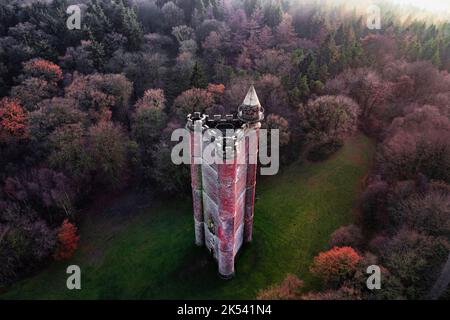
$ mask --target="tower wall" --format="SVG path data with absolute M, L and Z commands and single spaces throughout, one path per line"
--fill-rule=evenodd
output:
M 236 211 L 236 215 L 234 228 L 235 236 L 235 241 L 234 252 L 236 255 L 244 241 L 244 234 L 245 208 L 246 194 L 247 174 L 247 170 L 246 159 L 247 157 L 245 145 L 245 136 L 239 143 L 236 147 L 237 152 L 236 159 L 237 163 L 236 174 L 236 204 L 237 202 Z
M 239 152 L 237 156 L 233 159 L 233 163 L 227 164 L 218 164 L 218 171 L 219 201 L 218 206 L 220 223 L 218 228 L 219 246 L 219 273 L 225 277 L 231 277 L 234 273 L 234 259 L 243 241 L 245 194 L 246 168 L 245 164 L 239 164 L 237 160 L 241 153 Z
M 195 241 L 196 245 L 201 246 L 205 243 L 204 235 L 204 226 L 202 192 L 202 167 L 200 163 L 201 159 L 201 140 L 197 135 L 199 134 L 191 131 L 190 135 L 191 163 L 191 182 L 193 201 L 194 220 L 195 234 Z M 202 127 L 202 122 L 200 121 L 196 121 L 195 125 Z
M 256 181 L 257 165 L 255 160 L 252 164 L 250 160 L 252 157 L 256 160 L 258 152 L 258 140 L 259 128 L 248 129 L 253 131 L 246 135 L 245 141 L 246 159 L 247 166 L 246 175 L 245 205 L 244 226 L 244 242 L 251 242 L 253 237 L 254 208 L 255 197 L 256 187 Z
M 218 187 L 218 174 L 215 166 L 204 163 L 202 166 L 202 174 L 203 188 L 202 193 L 204 222 L 203 226 L 205 234 L 205 245 L 216 260 L 218 257 L 218 247 L 219 243 L 218 232 L 218 226 L 220 225 L 218 199 L 219 190 Z
M 218 206 L 220 223 L 218 227 L 219 247 L 219 254 L 218 258 L 219 268 L 219 273 L 225 277 L 230 277 L 234 275 L 234 231 L 235 215 L 237 206 L 236 201 L 236 190 L 235 186 L 236 178 L 236 163 L 230 164 L 219 164 L 218 167 L 219 182 L 218 180 L 219 194 L 219 201 Z

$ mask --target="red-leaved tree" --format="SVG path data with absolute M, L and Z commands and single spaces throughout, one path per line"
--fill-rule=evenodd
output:
M 6 141 L 12 138 L 17 138 L 19 139 L 27 137 L 26 122 L 26 115 L 23 109 L 17 100 L 11 99 L 4 97 L 0 102 L 0 141 Z
M 41 78 L 49 82 L 53 82 L 55 83 L 63 79 L 63 74 L 61 68 L 57 65 L 49 61 L 39 58 L 29 60 L 29 61 L 23 64 L 23 73 L 26 78 L 32 77 Z
M 342 281 L 352 276 L 356 271 L 358 264 L 362 258 L 352 247 L 335 247 L 328 251 L 319 253 L 319 255 L 315 257 L 312 265 L 310 269 L 311 272 L 321 278 L 326 282 L 332 284 L 338 284 Z
M 65 219 L 62 224 L 58 231 L 57 237 L 58 239 L 58 246 L 56 252 L 54 256 L 56 260 L 60 260 L 67 259 L 73 256 L 74 253 L 78 246 L 78 242 L 80 238 L 77 234 L 77 227 L 73 224 L 67 219 Z

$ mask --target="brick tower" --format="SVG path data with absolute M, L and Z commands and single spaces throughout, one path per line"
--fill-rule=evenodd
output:
M 251 86 L 243 102 L 238 109 L 237 116 L 229 115 L 215 115 L 211 117 L 197 112 L 188 115 L 186 127 L 191 131 L 191 183 L 192 187 L 195 229 L 195 241 L 197 245 L 206 247 L 218 262 L 219 274 L 225 278 L 231 278 L 234 274 L 234 263 L 235 257 L 243 242 L 248 242 L 252 241 L 254 207 L 258 145 L 258 132 L 264 117 L 264 113 L 253 86 Z M 202 160 L 202 150 L 210 140 L 206 138 L 201 138 L 199 133 L 216 133 L 219 129 L 222 134 L 220 139 L 214 140 L 216 151 L 222 159 L 224 163 L 214 164 L 209 164 Z M 233 129 L 231 135 L 229 129 Z

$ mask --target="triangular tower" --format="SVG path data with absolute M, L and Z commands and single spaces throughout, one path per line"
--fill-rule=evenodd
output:
M 264 112 L 261 106 L 254 87 L 251 86 L 242 103 L 238 108 L 237 118 L 232 115 L 215 115 L 211 117 L 199 113 L 189 114 L 187 118 L 187 127 L 191 132 L 191 172 L 196 244 L 200 246 L 206 246 L 212 255 L 218 262 L 220 275 L 225 278 L 231 278 L 234 274 L 234 259 L 242 244 L 252 240 L 253 232 L 253 223 L 258 145 L 258 132 L 264 117 Z M 226 162 L 218 164 L 210 164 L 195 158 L 201 155 L 205 142 L 195 137 L 200 127 L 200 132 L 204 132 L 210 128 L 213 133 L 219 130 L 222 134 L 216 142 L 216 149 Z M 230 148 L 234 149 L 230 153 L 225 151 Z

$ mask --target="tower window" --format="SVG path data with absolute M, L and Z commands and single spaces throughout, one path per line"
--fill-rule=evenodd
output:
M 215 234 L 215 226 L 214 221 L 210 218 L 209 218 L 207 223 L 208 229 L 214 236 Z

